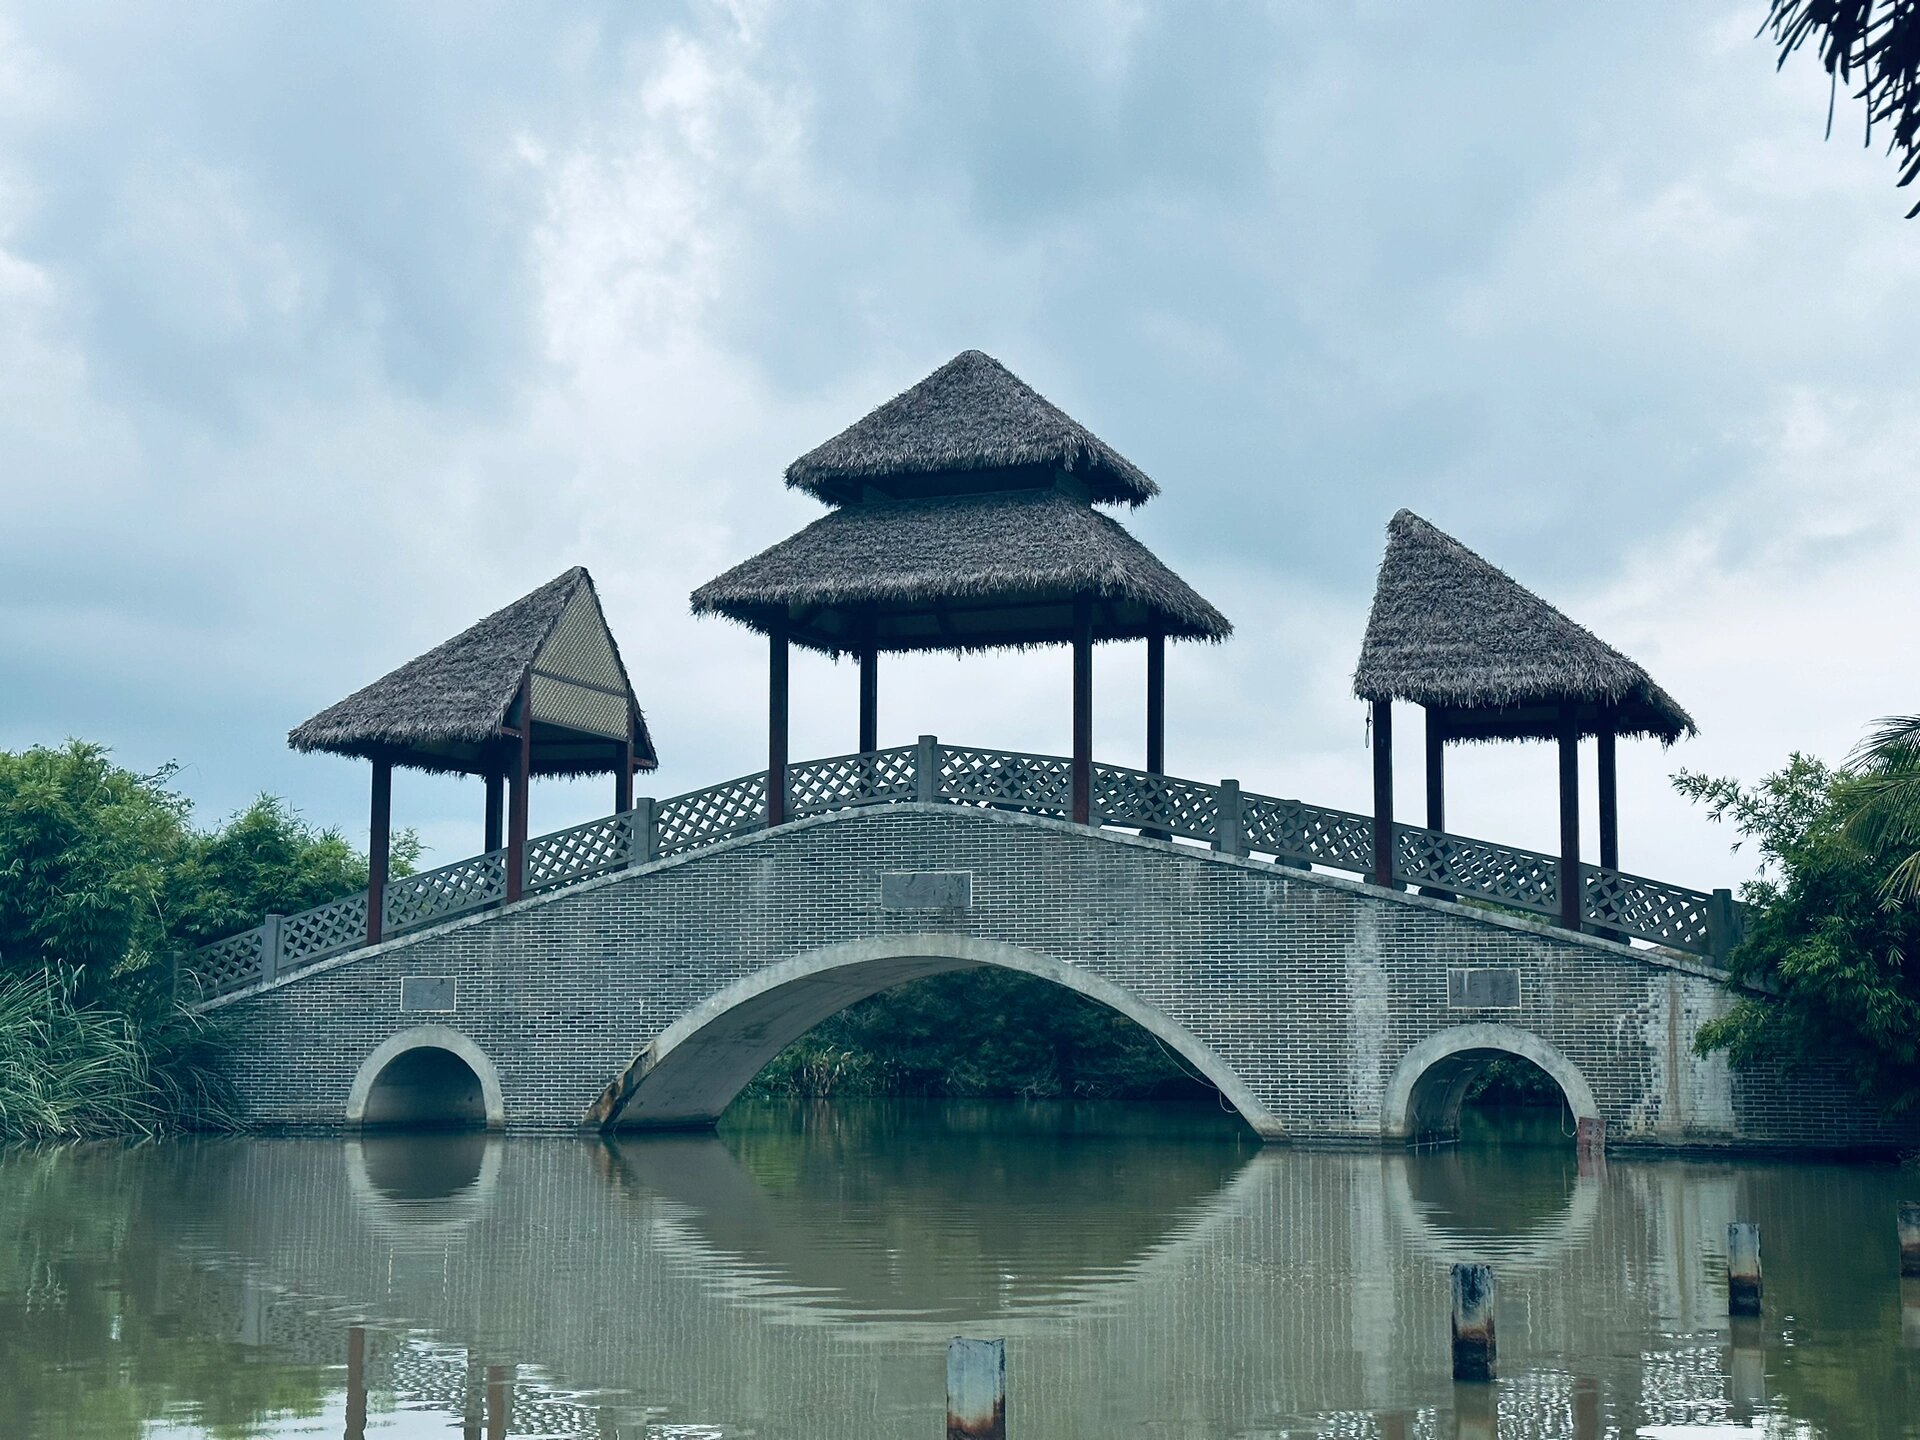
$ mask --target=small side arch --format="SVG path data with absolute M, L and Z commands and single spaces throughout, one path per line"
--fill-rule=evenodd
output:
M 1600 1112 L 1589 1082 L 1562 1052 L 1533 1033 L 1505 1024 L 1473 1024 L 1453 1027 L 1429 1036 L 1406 1053 L 1395 1068 L 1382 1103 L 1382 1135 L 1388 1139 L 1414 1139 L 1427 1134 L 1456 1134 L 1466 1089 L 1486 1061 L 1499 1055 L 1519 1056 L 1535 1064 L 1557 1083 L 1575 1119 L 1599 1119 Z
M 357 1127 L 393 1122 L 390 1116 L 381 1115 L 376 1089 L 390 1067 L 412 1053 L 437 1051 L 461 1062 L 477 1082 L 485 1128 L 492 1130 L 505 1128 L 505 1108 L 497 1071 L 485 1052 L 468 1037 L 445 1025 L 422 1025 L 394 1034 L 373 1051 L 360 1066 L 349 1092 L 345 1117 L 347 1125 Z
M 992 965 L 1047 979 L 1117 1011 L 1150 1032 L 1216 1088 L 1262 1138 L 1285 1138 L 1284 1126 L 1222 1058 L 1179 1021 L 1103 977 L 1037 952 L 964 934 L 922 933 L 843 943 L 763 967 L 711 997 L 667 1027 L 610 1084 L 583 1118 L 582 1127 L 599 1130 L 701 1128 L 712 1125 L 726 1105 L 775 1054 L 828 1016 L 880 990 L 929 975 Z

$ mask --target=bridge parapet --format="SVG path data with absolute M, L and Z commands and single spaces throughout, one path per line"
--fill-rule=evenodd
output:
M 1230 855 L 1263 854 L 1284 865 L 1366 876 L 1374 864 L 1372 817 L 1244 791 L 1233 780 L 1213 784 L 1095 762 L 1091 790 L 1091 825 L 1130 829 L 1160 840 L 1197 842 Z M 795 820 L 867 806 L 900 803 L 945 803 L 1068 819 L 1072 808 L 1071 761 L 1064 757 L 942 745 L 930 736 L 917 744 L 790 765 L 785 815 Z M 539 837 L 528 843 L 523 893 L 534 896 L 657 859 L 691 853 L 767 828 L 767 773 L 759 772 Z M 1530 916 L 1560 915 L 1559 861 L 1544 854 L 1409 825 L 1395 825 L 1393 882 L 1449 898 L 1482 901 Z M 1580 866 L 1582 930 L 1723 960 L 1739 937 L 1739 912 L 1728 890 L 1703 892 L 1595 866 Z M 362 891 L 219 941 L 190 956 L 184 967 L 201 1000 L 209 1000 L 365 946 L 367 895 Z M 396 936 L 506 902 L 508 852 L 499 850 L 390 882 L 383 897 L 383 935 Z

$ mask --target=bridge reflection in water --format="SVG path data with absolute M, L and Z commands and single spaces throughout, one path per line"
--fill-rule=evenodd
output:
M 131 1152 L 145 1208 L 166 1218 L 171 1252 L 188 1260 L 190 1323 L 335 1367 L 349 1356 L 374 1409 L 426 1408 L 474 1432 L 511 1406 L 511 1434 L 889 1436 L 938 1433 L 946 1338 L 957 1332 L 1007 1335 L 1015 1440 L 1084 1435 L 1455 1434 L 1446 1347 L 1446 1263 L 1491 1258 L 1501 1283 L 1501 1434 L 1634 1434 L 1638 1425 L 1716 1419 L 1766 1404 L 1793 1363 L 1834 1371 L 1807 1403 L 1900 1408 L 1915 1377 L 1889 1260 L 1859 1240 L 1859 1220 L 1891 1226 L 1894 1171 L 1670 1161 L 1576 1174 L 1570 1153 L 1261 1151 L 1231 1135 L 1012 1134 L 894 1122 L 897 1111 L 871 1106 L 731 1134 L 618 1142 L 504 1140 L 480 1135 L 190 1143 Z M 1770 1330 L 1729 1351 L 1718 1245 L 1735 1216 L 1767 1227 Z M 1781 1317 L 1789 1316 L 1797 1355 L 1780 1350 Z

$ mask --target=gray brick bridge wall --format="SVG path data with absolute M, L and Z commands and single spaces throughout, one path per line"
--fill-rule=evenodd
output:
M 943 806 L 895 805 L 822 817 L 635 869 L 338 959 L 214 1004 L 236 1035 L 235 1076 L 248 1121 L 264 1128 L 336 1127 L 359 1115 L 381 1066 L 412 1043 L 439 1043 L 462 1053 L 485 1080 L 487 1112 L 510 1129 L 572 1129 L 587 1121 L 637 1127 L 709 1121 L 766 1057 L 847 1002 L 908 977 L 985 963 L 1029 970 L 1091 994 L 1142 1021 L 1222 1088 L 1255 1128 L 1272 1137 L 1376 1142 L 1445 1123 L 1471 1059 L 1493 1049 L 1528 1055 L 1560 1080 L 1576 1112 L 1605 1118 L 1612 1143 L 1827 1147 L 1911 1144 L 1913 1132 L 1859 1106 L 1839 1076 L 1744 1074 L 1690 1053 L 1693 1030 L 1732 1000 L 1705 966 L 1452 904 L 1046 819 Z

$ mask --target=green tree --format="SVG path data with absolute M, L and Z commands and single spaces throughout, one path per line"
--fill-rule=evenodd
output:
M 1907 903 L 1920 896 L 1920 716 L 1885 717 L 1849 759 L 1849 773 L 1854 779 L 1845 792 L 1848 833 L 1870 852 L 1894 860 L 1882 890 L 1889 903 Z
M 1726 1016 L 1702 1026 L 1694 1041 L 1700 1054 L 1724 1050 L 1737 1067 L 1778 1061 L 1793 1065 L 1844 1056 L 1863 1093 L 1904 1109 L 1920 1097 L 1920 909 L 1885 903 L 1884 888 L 1903 857 L 1876 853 L 1863 845 L 1849 822 L 1856 807 L 1853 779 L 1797 752 L 1785 767 L 1753 787 L 1683 771 L 1675 777 L 1675 787 L 1754 842 L 1762 861 L 1761 873 L 1742 888 L 1748 911 L 1746 936 L 1729 961 L 1733 979 L 1771 991 L 1771 996 L 1739 999 Z
M 1873 126 L 1880 123 L 1890 129 L 1888 148 L 1901 165 L 1900 187 L 1910 184 L 1920 173 L 1920 9 L 1908 0 L 1771 0 L 1762 31 L 1770 30 L 1779 50 L 1779 66 L 1810 41 L 1814 42 L 1821 63 L 1831 79 L 1827 128 L 1830 136 L 1839 87 L 1860 85 L 1852 94 L 1866 103 L 1866 142 L 1871 143 Z M 1907 216 L 1920 215 L 1920 203 Z
M 217 830 L 190 836 L 167 883 L 169 929 L 176 944 L 190 948 L 254 926 L 268 913 L 293 914 L 366 887 L 369 861 L 337 830 L 315 828 L 280 798 L 263 795 Z M 395 877 L 410 874 L 423 848 L 416 834 L 409 830 L 397 833 L 390 842 L 390 870 Z
M 74 740 L 59 748 L 35 747 L 19 753 L 0 752 L 0 930 L 0 970 L 17 975 L 57 972 L 69 975 L 76 999 L 83 1004 L 136 988 L 165 951 L 167 875 L 187 845 L 187 802 L 168 789 L 171 768 L 146 777 L 112 764 L 105 746 Z

